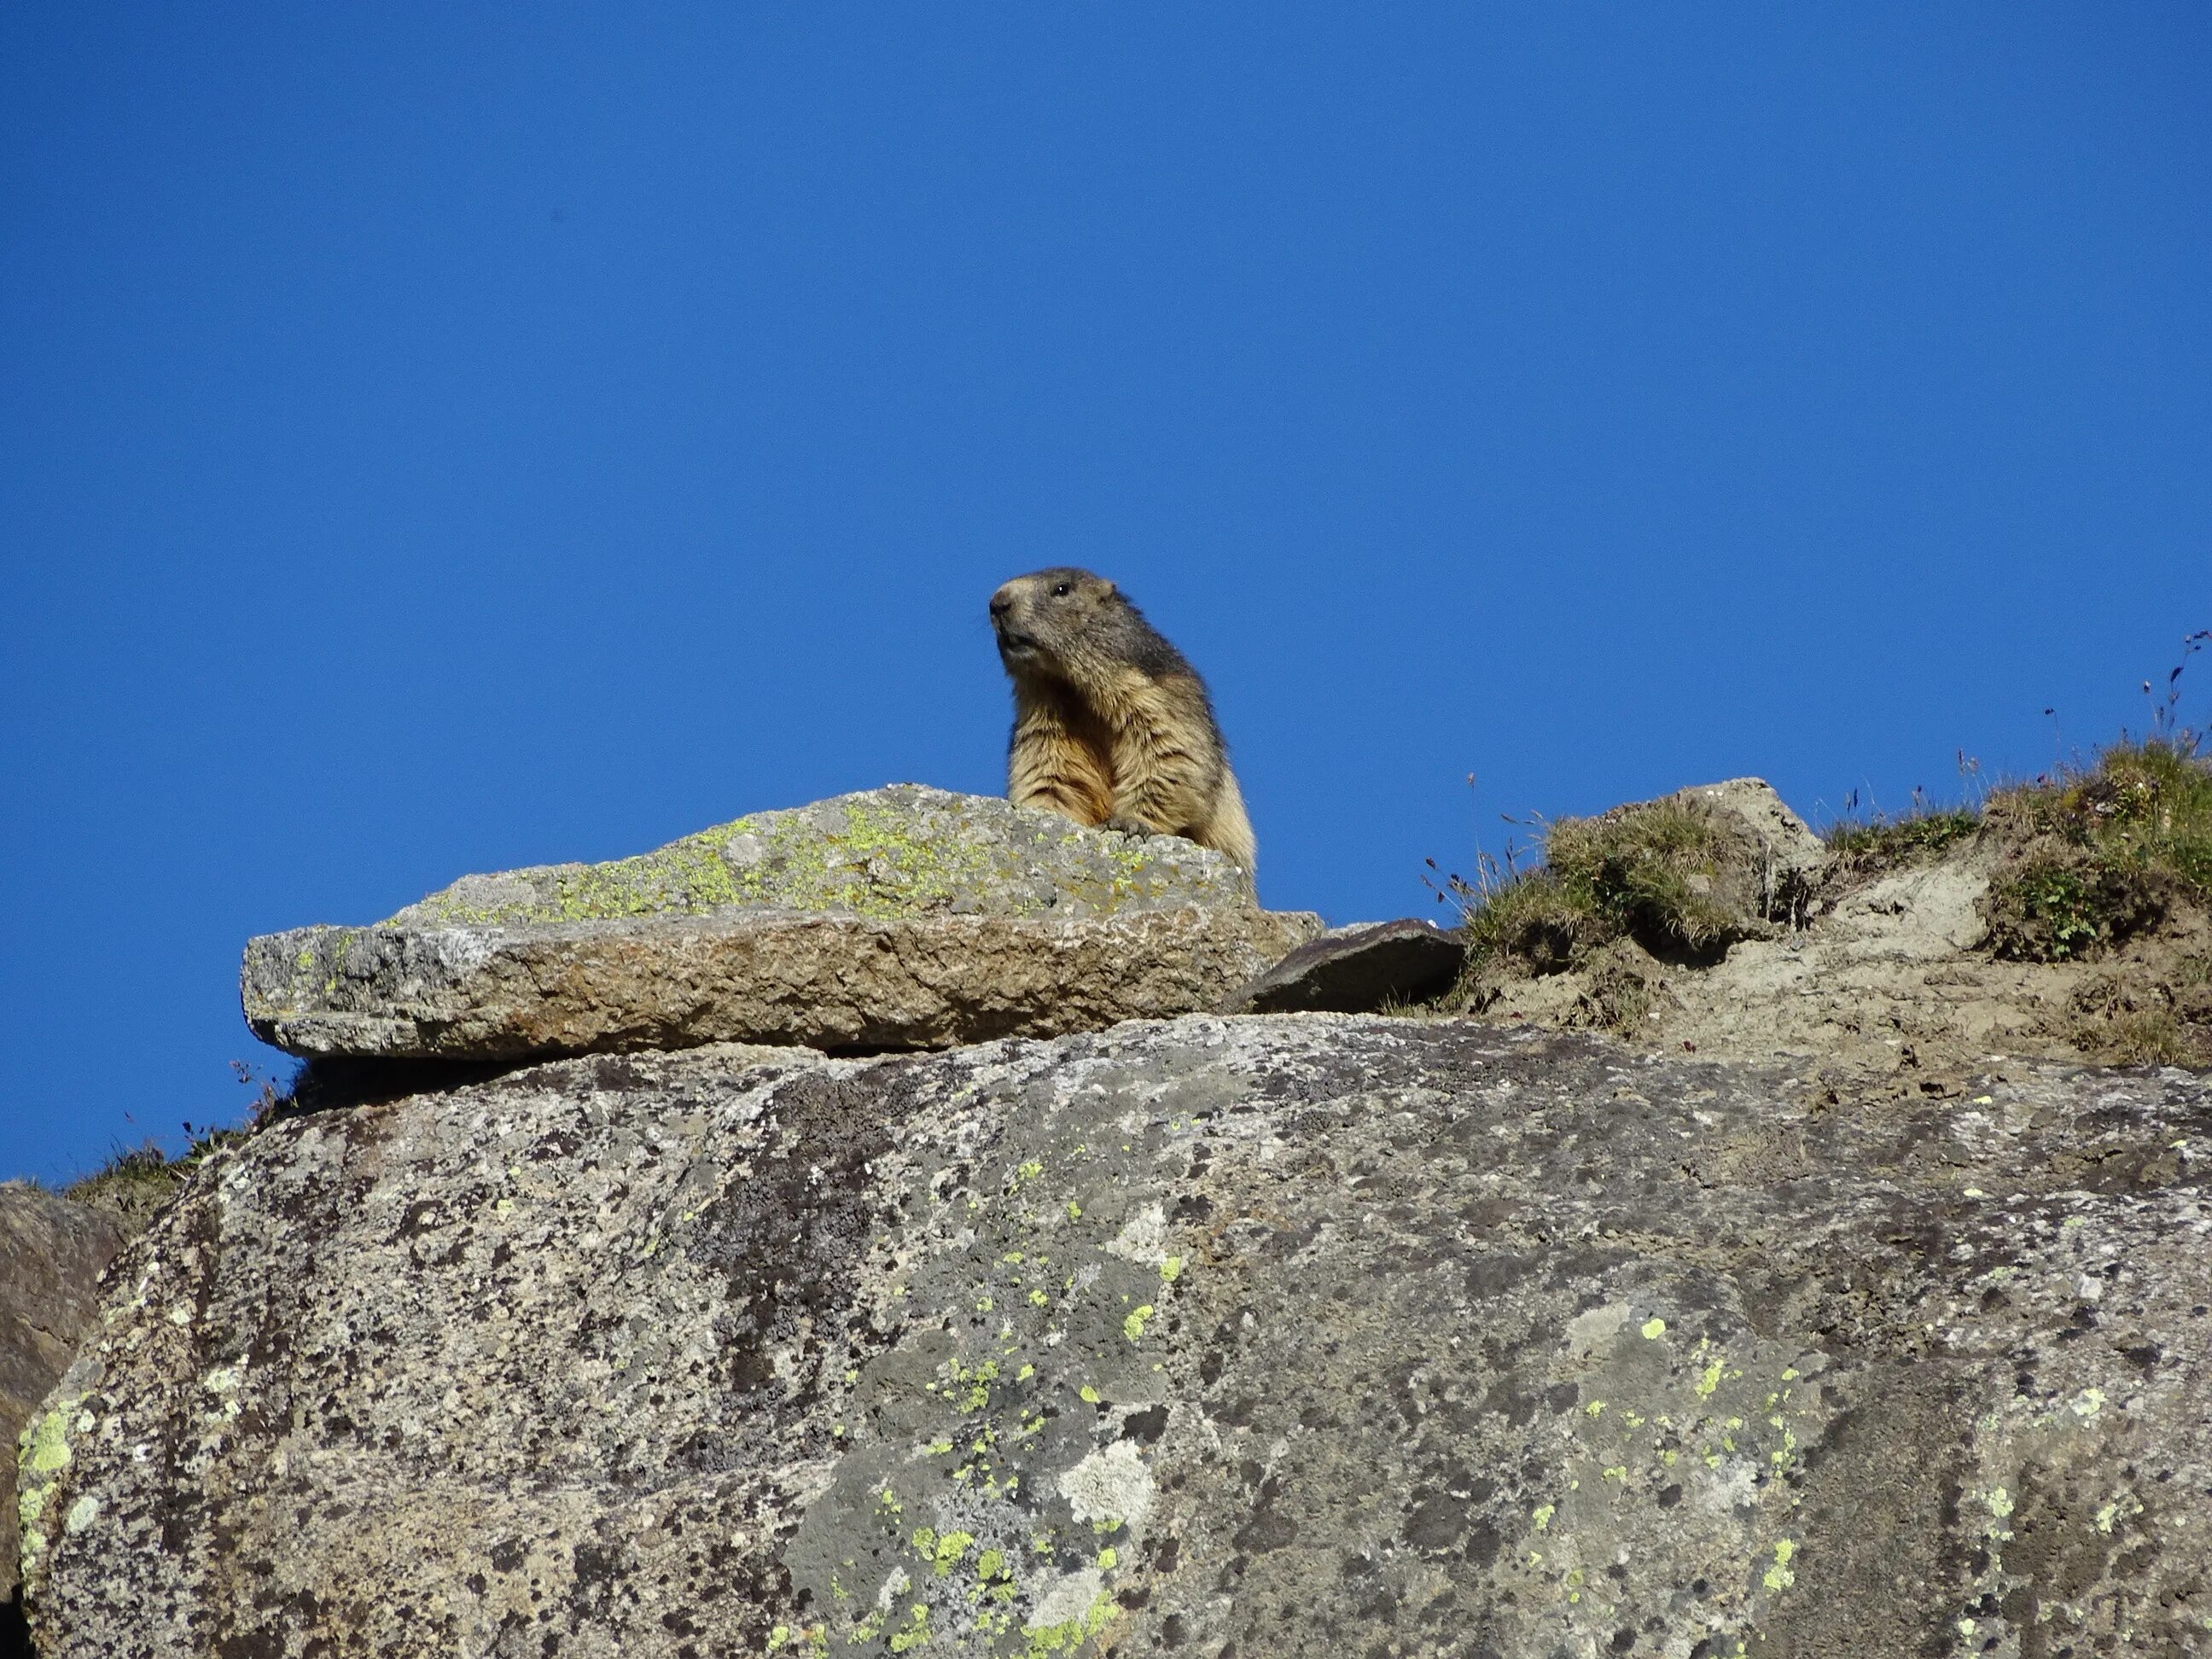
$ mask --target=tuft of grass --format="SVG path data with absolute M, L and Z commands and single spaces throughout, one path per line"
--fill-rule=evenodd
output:
M 1858 874 L 1888 870 L 1935 860 L 1955 845 L 1972 838 L 1982 827 L 1981 813 L 1969 807 L 1918 811 L 1896 819 L 1839 820 L 1824 836 L 1827 848 L 1842 868 Z
M 1760 852 L 1746 833 L 1696 802 L 1667 799 L 1615 810 L 1595 818 L 1557 820 L 1544 832 L 1542 863 L 1526 871 L 1484 866 L 1479 884 L 1451 876 L 1443 892 L 1460 908 L 1470 975 L 1492 969 L 1518 976 L 1551 974 L 1584 965 L 1605 946 L 1630 937 L 1655 951 L 1708 955 L 1762 928 L 1759 896 Z
M 212 1133 L 204 1140 L 196 1140 L 186 1152 L 171 1160 L 151 1139 L 137 1147 L 118 1150 L 100 1169 L 64 1188 L 62 1195 L 77 1202 L 112 1211 L 130 1221 L 143 1223 L 161 1209 L 185 1183 L 193 1168 L 223 1137 Z
M 189 1141 L 185 1151 L 173 1160 L 150 1137 L 137 1147 L 118 1148 L 102 1168 L 63 1188 L 62 1195 L 73 1200 L 111 1211 L 134 1224 L 143 1224 L 176 1194 L 203 1161 L 216 1149 L 247 1136 L 291 1103 L 291 1084 L 279 1085 L 235 1060 L 232 1067 L 240 1083 L 257 1091 L 242 1127 L 224 1129 L 183 1124 Z
M 1579 1007 L 1593 1025 L 1624 1036 L 1632 1036 L 1643 1028 L 1651 1013 L 1656 1000 L 1652 982 L 1634 969 L 1617 959 L 1600 963 L 1590 975 Z
M 1993 950 L 2002 957 L 2043 962 L 2092 958 L 2160 921 L 2176 901 L 2212 908 L 2212 762 L 2186 735 L 2118 743 L 2104 751 L 2091 769 L 1998 791 L 1988 800 L 1984 817 L 2006 848 L 1984 904 Z
M 1609 921 L 1612 934 L 1631 933 L 1647 944 L 1704 951 L 1742 935 L 1750 919 L 1733 899 L 1731 873 L 1757 856 L 1741 832 L 1733 832 L 1713 814 L 1680 800 L 1663 799 L 1594 818 L 1560 820 L 1546 840 L 1546 866 L 1571 902 Z
M 2122 1065 L 2202 1066 L 2208 1062 L 2207 1045 L 2168 1009 L 2148 1009 L 2118 1017 L 2106 1025 L 2097 1054 L 2108 1063 Z
M 1510 962 L 1531 975 L 1564 971 L 1609 936 L 1607 927 L 1587 902 L 1568 892 L 1549 872 L 1540 869 L 1517 874 L 1462 907 L 1462 931 L 1471 965 L 1496 961 Z

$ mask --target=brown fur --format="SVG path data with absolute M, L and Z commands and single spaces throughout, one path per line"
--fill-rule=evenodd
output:
M 1255 842 L 1205 685 L 1193 668 L 1111 583 L 1085 570 L 1058 567 L 1016 578 L 994 593 L 990 609 L 1000 653 L 1014 687 L 1015 714 L 1009 750 L 1009 799 L 1020 805 L 1048 808 L 1080 823 L 1136 833 L 1179 835 L 1224 853 L 1250 877 L 1256 866 Z

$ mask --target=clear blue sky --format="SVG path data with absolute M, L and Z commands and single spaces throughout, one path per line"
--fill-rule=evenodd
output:
M 12 6 L 0 9 L 0 1173 L 64 1179 L 137 1138 L 236 1114 L 231 1059 L 271 1066 L 236 1013 L 237 951 L 252 933 L 380 916 L 466 871 L 631 853 L 742 812 L 897 780 L 999 790 L 1007 701 L 983 602 L 1007 574 L 1073 562 L 1113 574 L 1212 680 L 1261 836 L 1264 897 L 1344 920 L 1427 909 L 1422 859 L 1462 868 L 1502 811 L 1577 812 L 1726 775 L 1763 773 L 1804 811 L 1956 790 L 1955 750 L 2020 773 L 2114 733 L 2212 607 L 2212 12 L 2194 5 L 1535 6 L 440 4 Z

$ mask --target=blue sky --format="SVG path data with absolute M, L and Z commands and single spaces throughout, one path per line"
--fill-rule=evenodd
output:
M 1805 812 L 1957 791 L 1956 752 L 2021 774 L 2142 720 L 2140 690 L 2212 617 L 2212 14 L 2195 6 L 1047 6 L 441 4 L 11 6 L 0 19 L 0 988 L 9 1021 L 0 1171 L 63 1180 L 125 1144 L 240 1110 L 229 1060 L 282 1068 L 237 1017 L 237 951 L 252 933 L 382 915 L 464 872 L 635 852 L 738 813 L 902 779 L 996 793 L 1008 703 L 983 605 L 1006 575 L 1065 562 L 1113 574 L 1211 679 L 1260 835 L 1264 897 L 1341 920 L 1426 910 L 1423 858 L 1463 868 L 1505 812 L 1574 813 L 1727 775 L 1763 773 Z

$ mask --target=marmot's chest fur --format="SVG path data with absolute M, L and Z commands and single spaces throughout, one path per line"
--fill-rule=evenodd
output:
M 1015 578 L 995 592 L 989 606 L 1000 653 L 1014 687 L 1015 714 L 1010 744 L 1008 798 L 1017 804 L 1049 808 L 1080 823 L 1138 833 L 1173 833 L 1224 852 L 1249 876 L 1256 867 L 1254 837 L 1205 685 L 1194 669 L 1110 582 L 1083 569 L 1055 568 Z

